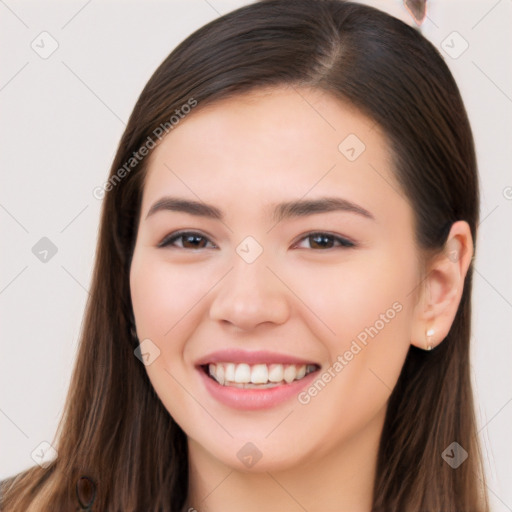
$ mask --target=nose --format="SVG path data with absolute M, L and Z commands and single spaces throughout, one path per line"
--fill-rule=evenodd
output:
M 210 307 L 210 319 L 226 324 L 230 324 L 240 330 L 246 331 L 251 330 L 264 323 L 279 324 L 286 322 L 290 314 L 290 306 L 286 288 L 276 276 L 276 272 L 269 269 L 265 258 L 261 257 L 251 263 L 247 263 L 235 253 L 233 260 L 233 268 L 220 283 Z

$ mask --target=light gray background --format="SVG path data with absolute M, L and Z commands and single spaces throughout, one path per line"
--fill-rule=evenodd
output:
M 0 298 L 1 323 L 0 410 L 1 451 L 0 479 L 36 464 L 31 455 L 43 440 L 52 443 L 67 392 L 92 271 L 101 201 L 94 198 L 91 191 L 105 181 L 120 137 L 138 95 L 154 70 L 176 45 L 199 26 L 247 2 L 231 0 L 145 1 L 17 2 L 13 0 L 0 0 L 0 40 L 2 51 L 0 78 L 2 186 L 0 190 L 1 251 Z M 512 419 L 512 268 L 512 181 L 511 164 L 512 102 L 511 43 L 512 0 L 467 1 L 429 0 L 429 13 L 421 32 L 440 48 L 459 85 L 472 123 L 477 149 L 482 188 L 481 221 L 475 266 L 472 363 L 480 436 L 485 457 L 489 491 L 494 512 L 512 511 L 512 445 L 510 438 Z M 31 249 L 44 236 L 54 243 L 59 251 L 45 263 L 36 258 Z M 414 24 L 400 0 L 365 1 Z M 46 60 L 32 49 L 31 43 L 41 52 L 50 50 L 51 38 L 39 35 L 46 30 L 59 46 Z M 457 59 L 452 57 L 463 49 L 464 41 L 470 46 Z

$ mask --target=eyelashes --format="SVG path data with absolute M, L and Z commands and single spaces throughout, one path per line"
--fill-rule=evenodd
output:
M 182 232 L 173 233 L 167 236 L 158 246 L 160 248 L 167 247 L 171 246 L 179 248 L 188 249 L 185 247 L 174 246 L 176 240 L 180 239 L 184 240 L 187 239 L 187 243 L 193 242 L 191 244 L 197 243 L 198 239 L 209 241 L 207 237 L 198 232 L 190 231 L 180 231 Z M 201 249 L 205 246 L 196 245 L 195 247 L 192 247 L 192 249 Z M 214 248 L 218 248 L 213 244 L 212 244 Z
M 163 248 L 168 247 L 186 250 L 194 250 L 208 248 L 206 244 L 210 243 L 213 248 L 218 248 L 208 238 L 199 232 L 193 231 L 178 231 L 167 236 L 158 244 L 157 248 Z M 326 250 L 338 248 L 351 248 L 356 247 L 355 243 L 343 237 L 326 232 L 319 231 L 308 233 L 304 236 L 296 243 L 292 247 L 296 247 L 300 242 L 309 241 L 310 245 L 309 249 L 320 250 Z M 181 246 L 175 244 L 180 238 L 182 242 Z M 192 246 L 186 247 L 189 243 Z
M 324 232 L 313 232 L 308 234 L 299 240 L 299 242 L 306 240 L 313 241 L 312 245 L 316 245 L 318 249 L 318 246 L 321 250 L 325 250 L 338 247 L 344 248 L 348 248 L 355 247 L 355 243 L 347 239 L 340 236 Z M 322 246 L 322 244 L 325 244 L 327 240 L 332 241 L 332 244 L 338 243 L 340 245 L 331 245 L 327 242 L 328 247 Z M 294 244 L 295 247 L 298 244 Z

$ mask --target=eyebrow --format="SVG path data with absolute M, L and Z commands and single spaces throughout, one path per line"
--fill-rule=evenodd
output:
M 317 199 L 307 200 L 300 199 L 274 204 L 273 217 L 274 222 L 280 222 L 286 219 L 336 211 L 342 211 L 357 214 L 372 220 L 376 220 L 373 214 L 364 208 L 348 200 L 338 197 L 322 197 Z M 154 203 L 149 210 L 146 219 L 151 216 L 160 211 L 171 211 L 182 212 L 197 216 L 205 217 L 222 221 L 224 220 L 224 215 L 222 211 L 216 207 L 203 202 L 175 197 L 165 196 Z

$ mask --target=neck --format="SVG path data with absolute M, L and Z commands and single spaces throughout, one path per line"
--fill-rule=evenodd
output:
M 183 510 L 203 512 L 257 512 L 273 510 L 279 510 L 283 512 L 303 510 L 310 512 L 333 510 L 340 512 L 370 512 L 372 508 L 372 498 L 378 449 L 385 413 L 385 407 L 364 429 L 319 457 L 309 456 L 301 463 L 285 470 L 274 471 L 244 472 L 227 465 L 215 458 L 200 445 L 189 439 L 189 479 L 188 500 Z

